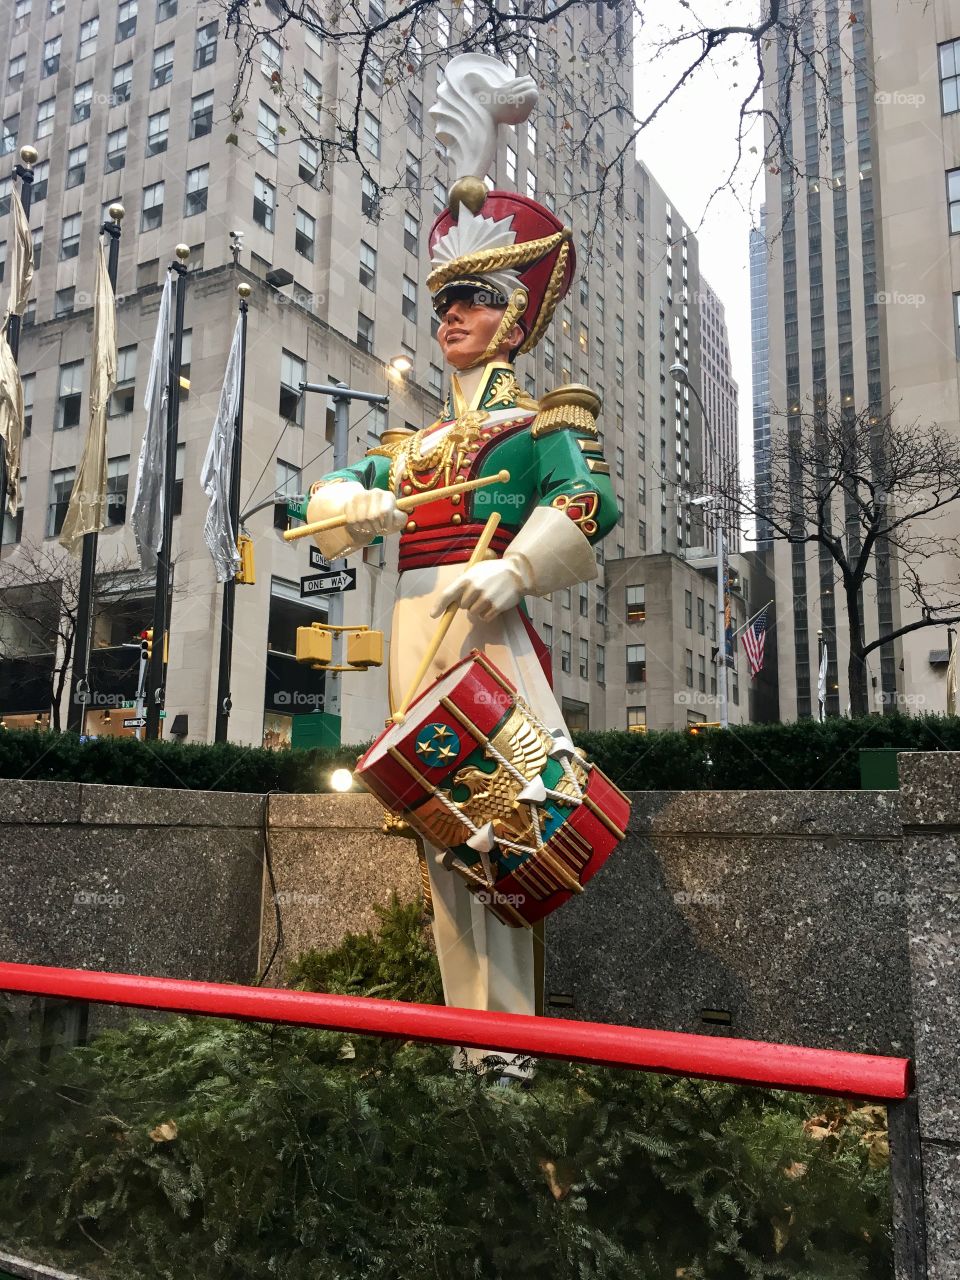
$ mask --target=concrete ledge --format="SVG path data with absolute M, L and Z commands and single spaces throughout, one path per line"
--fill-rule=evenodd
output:
M 789 839 L 806 839 L 812 836 L 850 836 L 900 840 L 901 831 L 897 793 L 884 791 L 864 792 L 838 791 L 737 791 L 729 792 L 630 792 L 632 807 L 630 830 L 634 834 L 690 834 L 770 836 Z
M 960 831 L 960 752 L 899 753 L 897 758 L 900 782 L 901 818 L 903 826 L 909 828 L 921 827 Z
M 374 796 L 365 792 L 350 792 L 345 794 L 271 794 L 267 797 L 269 826 L 271 830 L 290 829 L 326 829 L 349 830 L 369 829 L 382 833 L 384 809 Z
M 10 779 L 0 779 L 0 826 L 36 823 L 49 825 L 67 823 L 79 823 L 81 804 L 80 796 L 81 784 L 76 783 Z

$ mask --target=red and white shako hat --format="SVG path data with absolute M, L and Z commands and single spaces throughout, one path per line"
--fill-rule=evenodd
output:
M 558 304 L 569 290 L 576 269 L 571 230 L 537 201 L 510 191 L 488 190 L 482 178 L 495 156 L 497 128 L 504 123 L 516 124 L 530 116 L 538 98 L 536 87 L 529 77 L 518 77 L 501 61 L 483 54 L 464 54 L 450 60 L 438 91 L 438 103 L 430 109 L 437 122 L 437 135 L 447 146 L 457 179 L 449 191 L 449 207 L 434 221 L 428 240 L 431 268 L 427 283 L 436 305 L 450 289 L 466 286 L 487 290 L 506 308 L 498 333 L 506 333 L 518 322 L 526 335 L 519 352 L 529 351 L 539 342 Z

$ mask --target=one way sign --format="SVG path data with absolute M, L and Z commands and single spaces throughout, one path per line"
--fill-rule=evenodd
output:
M 308 596 L 334 594 L 354 590 L 356 586 L 356 569 L 345 570 L 322 573 L 303 577 L 300 582 L 300 592 L 301 598 Z

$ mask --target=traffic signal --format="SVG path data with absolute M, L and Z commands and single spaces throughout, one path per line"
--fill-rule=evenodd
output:
M 252 539 L 249 535 L 241 534 L 237 543 L 241 564 L 235 579 L 238 584 L 255 584 L 255 577 L 254 545 Z
M 141 647 L 141 657 L 148 662 L 152 659 L 153 639 L 153 628 L 144 630 L 140 632 Z
M 384 632 L 362 629 L 347 633 L 346 650 L 346 662 L 352 667 L 362 669 L 383 665 Z
M 296 661 L 320 667 L 328 665 L 332 662 L 332 647 L 333 639 L 331 631 L 311 626 L 297 628 L 296 639 Z

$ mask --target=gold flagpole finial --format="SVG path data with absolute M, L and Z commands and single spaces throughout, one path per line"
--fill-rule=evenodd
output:
M 108 215 L 113 222 L 119 224 L 125 216 L 125 210 L 122 204 L 115 202 L 108 207 Z
M 32 169 L 37 162 L 40 155 L 35 147 L 26 145 L 20 149 L 20 158 L 23 164 Z
M 248 283 L 244 282 L 237 285 L 237 292 L 240 298 L 245 301 L 251 296 L 252 292 L 251 286 Z
M 175 252 L 175 256 L 182 262 L 186 262 L 186 260 L 190 254 L 190 247 L 183 243 L 176 245 Z

